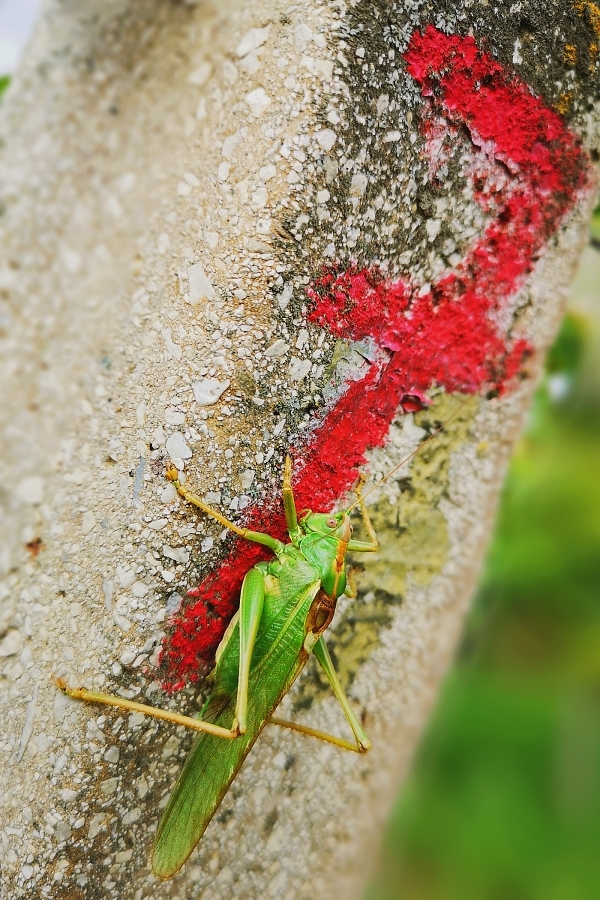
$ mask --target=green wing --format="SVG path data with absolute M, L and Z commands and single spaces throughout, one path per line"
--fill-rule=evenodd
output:
M 294 581 L 303 581 L 300 592 L 295 593 L 291 583 L 278 584 L 285 594 L 295 594 L 292 600 L 270 591 L 265 598 L 265 606 L 253 655 L 253 663 L 250 674 L 247 733 L 232 740 L 223 739 L 204 733 L 197 737 L 173 791 L 158 828 L 152 855 L 152 870 L 159 877 L 165 879 L 175 874 L 185 862 L 203 834 L 247 755 L 271 715 L 305 664 L 307 655 L 303 648 L 306 617 L 321 583 L 314 580 L 314 569 L 310 566 L 311 584 L 298 577 L 302 573 L 294 572 Z M 237 625 L 224 648 L 215 671 L 215 684 L 203 716 L 208 721 L 230 729 L 234 719 L 239 658 L 239 635 Z

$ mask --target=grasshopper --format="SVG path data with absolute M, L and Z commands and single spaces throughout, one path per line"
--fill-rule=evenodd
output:
M 338 679 L 323 634 L 331 622 L 340 595 L 356 596 L 346 564 L 347 552 L 374 553 L 379 547 L 363 498 L 413 456 L 413 452 L 363 495 L 361 478 L 355 490 L 357 501 L 337 513 L 305 512 L 298 518 L 292 486 L 292 460 L 286 456 L 282 494 L 289 540 L 287 544 L 265 533 L 252 531 L 234 524 L 180 483 L 176 467 L 167 467 L 167 478 L 173 483 L 181 497 L 239 536 L 269 548 L 274 556 L 270 562 L 259 562 L 246 573 L 241 590 L 239 611 L 230 623 L 217 651 L 211 693 L 197 717 L 191 717 L 102 693 L 68 687 L 63 679 L 54 679 L 58 687 L 71 698 L 128 709 L 200 731 L 184 765 L 158 827 L 152 851 L 152 871 L 163 880 L 171 877 L 182 867 L 204 833 L 241 766 L 264 727 L 270 723 L 317 738 L 347 750 L 364 753 L 372 746 Z M 313 653 L 329 682 L 355 738 L 353 742 L 274 716 L 275 710 Z M 358 505 L 369 540 L 355 540 L 349 512 Z M 449 418 L 423 442 L 431 440 L 449 422 Z

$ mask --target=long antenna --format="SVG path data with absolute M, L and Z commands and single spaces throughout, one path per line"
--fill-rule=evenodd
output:
M 372 486 L 363 494 L 353 504 L 347 508 L 346 512 L 350 512 L 354 508 L 366 497 L 387 480 L 407 462 L 414 456 L 429 442 L 438 435 L 459 412 L 463 408 L 471 397 L 467 397 L 442 424 L 423 441 L 419 446 L 403 459 L 384 476 Z

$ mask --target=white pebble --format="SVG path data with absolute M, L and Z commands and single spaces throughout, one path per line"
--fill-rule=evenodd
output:
M 81 527 L 84 535 L 88 534 L 96 527 L 97 521 L 95 516 L 92 511 L 87 511 L 83 514 Z
M 211 72 L 211 64 L 208 62 L 204 62 L 190 75 L 189 80 L 194 85 L 201 86 L 209 79 Z
M 166 440 L 164 432 L 162 425 L 156 428 L 151 437 L 151 444 L 155 447 L 163 446 Z
M 123 652 L 119 660 L 122 665 L 126 667 L 130 666 L 133 662 L 137 654 L 137 650 L 130 649 Z
M 161 332 L 164 342 L 171 357 L 176 360 L 180 360 L 182 355 L 182 347 L 172 341 L 172 332 L 171 328 L 164 328 Z
M 175 486 L 170 482 L 164 489 L 161 494 L 160 499 L 163 504 L 167 504 L 172 502 L 176 499 L 178 495 Z
M 43 498 L 44 482 L 42 477 L 38 476 L 31 476 L 22 479 L 16 486 L 16 494 L 19 499 L 26 503 L 33 505 L 38 505 L 42 502 Z
M 261 47 L 266 41 L 269 35 L 270 25 L 268 25 L 263 28 L 254 28 L 250 29 L 237 45 L 236 50 L 236 55 L 240 58 L 253 51 Z
M 115 613 L 113 617 L 114 622 L 122 631 L 126 633 L 130 630 L 132 626 L 130 621 L 126 617 L 119 614 Z
M 242 486 L 245 490 L 249 489 L 253 482 L 255 477 L 255 470 L 250 469 L 246 469 L 240 474 L 239 479 Z
M 192 451 L 188 446 L 182 432 L 175 432 L 166 440 L 166 449 L 168 454 L 171 458 L 188 459 L 192 457 Z
M 206 275 L 201 263 L 197 263 L 188 269 L 188 275 L 190 298 L 190 303 L 195 304 L 204 299 L 216 299 L 217 296 L 211 282 Z
M 196 402 L 201 406 L 210 406 L 217 402 L 230 385 L 230 380 L 220 381 L 215 378 L 205 377 L 193 383 L 192 388 Z M 190 451 L 188 456 L 192 456 Z M 172 454 L 177 455 L 181 456 L 181 454 Z
M 222 156 L 227 160 L 231 159 L 233 152 L 237 145 L 241 142 L 242 138 L 239 131 L 225 138 L 222 145 Z
M 171 408 L 167 408 L 165 412 L 165 421 L 168 425 L 175 426 L 184 424 L 185 420 L 185 414 L 177 410 Z
M 368 177 L 362 173 L 358 173 L 352 176 L 350 191 L 350 196 L 358 197 L 362 197 L 368 185 Z
M 296 25 L 294 32 L 295 45 L 301 50 L 311 41 L 313 35 L 310 27 L 302 23 Z
M 186 564 L 189 560 L 190 556 L 190 552 L 183 547 L 173 548 L 165 544 L 162 548 L 163 555 L 181 564 Z
M 266 182 L 276 176 L 277 172 L 276 165 L 271 164 L 260 167 L 258 175 L 261 181 Z
M 309 373 L 311 368 L 311 364 L 310 360 L 302 360 L 292 355 L 289 366 L 289 376 L 292 381 L 302 381 Z
M 246 95 L 245 100 L 249 107 L 252 114 L 258 117 L 263 114 L 272 102 L 270 97 L 263 88 L 257 88 Z
M 161 530 L 168 524 L 169 520 L 168 518 L 160 518 L 148 523 L 148 527 L 153 530 L 157 531 Z
M 256 210 L 262 209 L 267 203 L 268 199 L 268 193 L 266 187 L 260 186 L 254 191 L 252 195 L 250 204 L 253 209 Z
M 271 346 L 264 351 L 264 355 L 267 357 L 277 358 L 286 354 L 291 346 L 282 339 L 277 339 Z
M 0 642 L 0 658 L 6 658 L 17 654 L 20 652 L 22 645 L 22 637 L 20 632 L 16 629 L 10 629 L 5 635 Z
M 331 129 L 325 129 L 316 133 L 316 139 L 323 150 L 327 152 L 332 149 L 337 139 L 336 133 Z
M 131 586 L 136 579 L 134 569 L 125 567 L 123 564 L 119 563 L 116 569 L 116 576 L 122 588 L 127 588 Z
M 434 241 L 438 234 L 441 228 L 442 223 L 440 219 L 427 219 L 425 224 L 429 242 Z

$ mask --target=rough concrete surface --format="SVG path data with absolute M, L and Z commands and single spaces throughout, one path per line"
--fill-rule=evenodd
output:
M 359 896 L 388 811 L 457 642 L 485 548 L 507 460 L 521 428 L 546 349 L 555 334 L 594 198 L 598 157 L 600 8 L 594 3 L 422 2 L 205 2 L 47 0 L 21 68 L 2 103 L 2 261 L 0 265 L 2 572 L 0 618 L 0 892 L 1 898 L 223 898 Z M 263 733 L 189 863 L 172 881 L 160 884 L 147 868 L 153 832 L 192 738 L 181 728 L 68 700 L 53 686 L 51 675 L 181 711 L 197 711 L 211 658 L 233 608 L 236 558 L 222 529 L 181 503 L 164 476 L 167 458 L 209 502 L 236 519 L 280 528 L 276 500 L 285 451 L 294 453 L 300 498 L 334 505 L 351 488 L 359 468 L 375 478 L 386 473 L 457 409 L 451 423 L 369 500 L 382 548 L 372 561 L 359 560 L 358 600 L 341 599 L 331 631 L 331 653 L 374 746 L 363 758 L 272 727 Z M 284 713 L 332 733 L 343 733 L 343 715 L 311 664 L 284 703 Z M 201 583 L 206 589 L 191 599 L 185 591 Z

